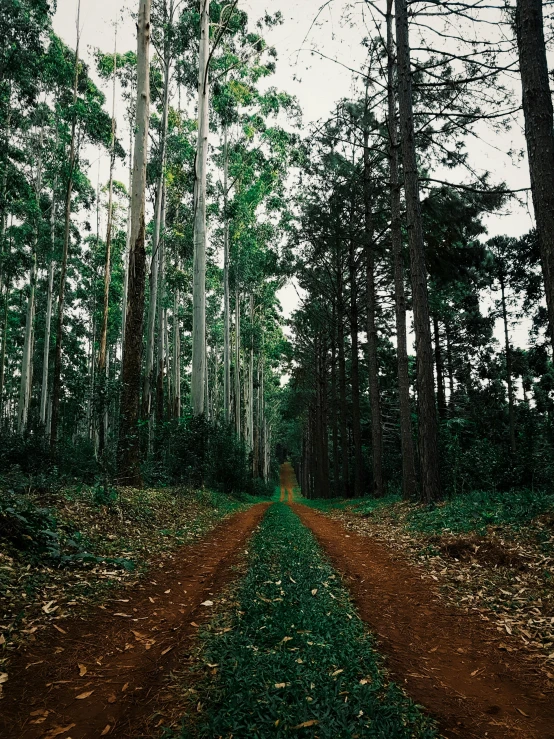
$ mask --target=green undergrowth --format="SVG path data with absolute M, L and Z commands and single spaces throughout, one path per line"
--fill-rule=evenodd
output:
M 126 488 L 111 492 L 91 486 L 80 486 L 57 491 L 20 493 L 7 489 L 0 496 L 0 636 L 5 637 L 0 642 L 6 648 L 16 643 L 21 635 L 51 619 L 64 619 L 78 605 L 101 601 L 114 588 L 134 581 L 151 566 L 163 566 L 163 561 L 179 546 L 196 540 L 226 515 L 251 504 L 254 500 L 237 500 L 212 491 L 175 488 L 141 490 Z
M 409 530 L 431 535 L 449 532 L 456 534 L 471 533 L 485 534 L 489 526 L 511 526 L 517 528 L 525 526 L 537 517 L 554 511 L 554 494 L 541 491 L 524 489 L 505 492 L 474 491 L 459 495 L 443 502 L 426 506 L 414 503 L 402 502 L 396 495 L 379 499 L 348 500 L 344 499 L 301 501 L 306 505 L 327 513 L 339 510 L 345 510 L 363 517 L 370 517 L 380 520 L 392 519 L 396 523 L 401 523 Z
M 288 506 L 276 502 L 268 511 L 258 531 L 249 544 L 248 572 L 236 591 L 236 600 L 204 634 L 203 658 L 206 672 L 195 692 L 195 703 L 180 735 L 181 739 L 192 737 L 250 739 L 292 736 L 328 739 L 352 739 L 366 737 L 374 739 L 430 739 L 437 736 L 433 723 L 387 676 L 372 637 L 368 635 L 338 577 L 322 554 L 314 538 Z

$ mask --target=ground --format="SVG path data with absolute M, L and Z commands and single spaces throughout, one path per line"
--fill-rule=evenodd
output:
M 430 739 L 434 737 L 554 739 L 554 692 L 548 652 L 548 628 L 543 624 L 522 627 L 520 616 L 493 609 L 496 578 L 520 577 L 518 587 L 505 590 L 511 601 L 521 589 L 532 592 L 536 620 L 545 619 L 551 593 L 540 580 L 540 597 L 531 589 L 539 587 L 514 558 L 514 542 L 487 547 L 480 561 L 473 561 L 485 538 L 434 538 L 435 549 L 420 557 L 414 536 L 378 517 L 344 510 L 321 512 L 301 499 L 292 467 L 283 465 L 276 503 L 258 503 L 211 517 L 197 539 L 153 553 L 149 567 L 104 591 L 100 605 L 80 604 L 56 618 L 55 602 L 43 602 L 43 589 L 37 604 L 28 608 L 38 628 L 27 638 L 14 638 L 1 671 L 3 692 L 0 716 L 0 736 L 12 739 L 88 739 L 94 737 L 231 737 L 302 736 L 318 738 L 363 737 Z M 438 569 L 442 557 L 458 563 Z

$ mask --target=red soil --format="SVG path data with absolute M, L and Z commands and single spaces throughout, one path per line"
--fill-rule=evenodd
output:
M 64 634 L 52 628 L 46 635 L 14 657 L 9 669 L 9 680 L 4 686 L 5 697 L 0 706 L 0 738 L 5 739 L 86 739 L 104 736 L 121 739 L 142 736 L 151 716 L 163 702 L 163 689 L 169 672 L 179 667 L 187 657 L 199 623 L 210 617 L 212 608 L 200 605 L 233 578 L 232 566 L 248 538 L 263 516 L 268 504 L 259 504 L 246 511 L 238 513 L 221 523 L 198 544 L 182 547 L 168 563 L 156 570 L 154 564 L 147 578 L 134 588 L 116 596 L 89 618 L 62 621 Z
M 293 508 L 304 524 L 311 529 L 337 569 L 343 573 L 360 614 L 379 638 L 381 651 L 386 655 L 393 677 L 413 699 L 435 716 L 444 735 L 449 738 L 480 739 L 554 739 L 554 690 L 546 685 L 539 670 L 520 656 L 503 651 L 502 636 L 478 617 L 446 606 L 435 588 L 418 569 L 381 544 L 366 536 L 346 531 L 340 523 L 304 506 L 295 504 Z

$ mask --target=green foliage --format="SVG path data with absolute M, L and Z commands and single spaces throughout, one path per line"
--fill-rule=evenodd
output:
M 554 493 L 525 490 L 512 490 L 508 493 L 484 491 L 475 491 L 457 496 L 446 502 L 436 506 L 415 508 L 408 516 L 408 525 L 415 530 L 427 533 L 442 533 L 447 530 L 453 533 L 466 533 L 471 532 L 486 533 L 487 527 L 507 524 L 515 526 L 525 525 L 538 516 L 554 509 Z
M 287 505 L 277 503 L 269 509 L 259 531 L 249 544 L 249 570 L 238 590 L 236 605 L 228 631 L 205 634 L 205 663 L 218 665 L 217 678 L 199 687 L 203 711 L 194 727 L 184 729 L 181 736 L 211 737 L 232 735 L 238 739 L 260 739 L 289 736 L 305 722 L 315 722 L 306 734 L 324 739 L 348 739 L 353 736 L 384 739 L 430 739 L 437 736 L 433 723 L 386 676 L 372 637 L 368 635 L 349 601 L 349 595 L 320 551 L 313 537 Z

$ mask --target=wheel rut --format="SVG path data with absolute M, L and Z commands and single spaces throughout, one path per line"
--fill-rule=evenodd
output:
M 418 569 L 370 538 L 348 531 L 338 522 L 301 504 L 293 504 L 292 508 L 306 526 L 310 528 L 336 568 L 346 579 L 360 616 L 379 637 L 380 649 L 388 658 L 388 664 L 397 683 L 403 685 L 409 695 L 435 716 L 444 735 L 449 738 L 480 739 L 554 739 L 554 692 L 546 686 L 536 665 L 501 649 L 501 637 L 496 630 L 475 616 L 449 607 L 440 599 L 438 591 Z
M 211 616 L 211 607 L 201 605 L 235 576 L 232 567 L 245 543 L 263 516 L 269 504 L 257 504 L 248 510 L 235 514 L 221 523 L 199 543 L 180 548 L 169 562 L 159 569 L 153 565 L 146 578 L 133 588 L 113 597 L 91 615 L 59 622 L 59 631 L 53 627 L 38 640 L 13 658 L 0 716 L 0 737 L 8 739 L 89 739 L 104 736 L 128 739 L 144 735 L 153 714 L 160 711 L 166 676 L 187 658 L 199 624 Z

